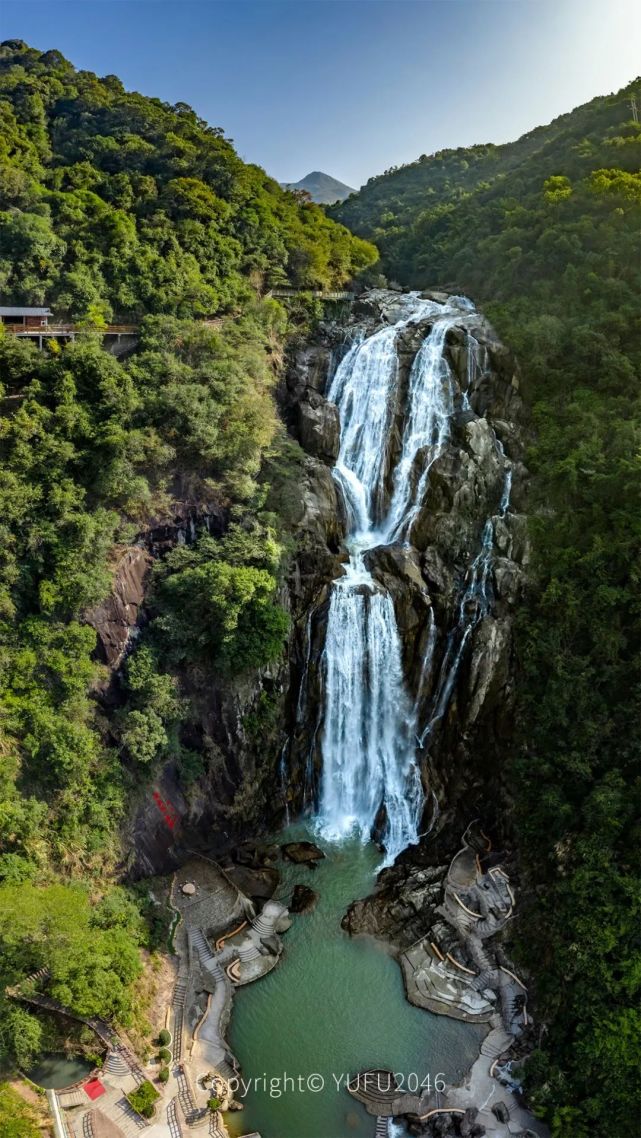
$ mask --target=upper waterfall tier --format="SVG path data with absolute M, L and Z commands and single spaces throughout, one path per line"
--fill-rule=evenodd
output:
M 351 535 L 359 545 L 380 544 L 406 537 L 415 510 L 424 493 L 430 465 L 448 438 L 450 421 L 454 409 L 452 375 L 443 351 L 448 328 L 463 321 L 471 306 L 462 298 L 452 298 L 448 304 L 439 304 L 410 293 L 399 300 L 404 313 L 397 322 L 354 344 L 338 366 L 327 397 L 338 406 L 341 426 L 340 450 L 334 473 L 342 491 L 347 508 Z M 400 393 L 397 344 L 400 333 L 410 324 L 433 319 L 433 324 L 412 365 L 407 393 Z M 398 416 L 403 420 L 401 451 L 390 478 L 389 461 L 390 438 Z M 425 451 L 420 474 L 415 470 L 420 452 Z

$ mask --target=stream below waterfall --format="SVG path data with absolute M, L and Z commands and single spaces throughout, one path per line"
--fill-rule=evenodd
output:
M 294 885 L 300 881 L 318 892 L 319 900 L 313 912 L 293 916 L 292 928 L 284 935 L 284 954 L 278 966 L 261 981 L 236 991 L 228 1041 L 252 1087 L 244 1097 L 241 1089 L 236 1096 L 246 1107 L 241 1113 L 225 1115 L 232 1136 L 258 1131 L 263 1138 L 371 1138 L 376 1121 L 336 1081 L 371 1066 L 386 1067 L 403 1075 L 411 1090 L 426 1077 L 442 1073 L 448 1083 L 460 1080 L 476 1057 L 485 1029 L 412 1007 L 405 998 L 400 968 L 381 944 L 368 937 L 350 938 L 339 925 L 351 901 L 372 892 L 382 857 L 373 844 L 363 844 L 354 837 L 336 845 L 318 839 L 316 832 L 297 824 L 278 836 L 279 842 L 311 837 L 327 854 L 314 873 L 302 865 L 279 863 L 282 877 L 276 896 L 287 903 Z M 321 1076 L 325 1084 L 321 1092 L 306 1086 L 309 1075 Z M 283 1083 L 285 1074 L 295 1081 L 295 1089 Z M 300 1075 L 303 1089 L 297 1089 Z

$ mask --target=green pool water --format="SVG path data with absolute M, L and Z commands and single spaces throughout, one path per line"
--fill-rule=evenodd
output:
M 368 938 L 349 938 L 339 924 L 351 901 L 372 892 L 380 856 L 374 846 L 351 841 L 341 846 L 325 845 L 301 825 L 278 836 L 278 842 L 312 837 L 328 854 L 314 872 L 305 867 L 279 862 L 283 876 L 275 897 L 287 901 L 296 882 L 308 884 L 321 895 L 313 913 L 294 916 L 292 928 L 283 936 L 285 951 L 279 965 L 268 976 L 236 992 L 228 1039 L 242 1066 L 244 1080 L 253 1082 L 249 1091 L 241 1087 L 236 1096 L 246 1107 L 240 1114 L 226 1114 L 226 1123 L 234 1137 L 257 1130 L 263 1138 L 347 1138 L 373 1135 L 375 1122 L 343 1088 L 347 1076 L 369 1067 L 386 1067 L 402 1075 L 408 1089 L 441 1072 L 447 1082 L 459 1080 L 477 1056 L 484 1029 L 411 1007 L 405 999 L 400 968 L 380 945 Z
M 27 1072 L 29 1079 L 37 1085 L 45 1089 L 54 1089 L 59 1090 L 72 1085 L 87 1077 L 93 1069 L 92 1065 L 82 1058 L 67 1058 L 63 1053 L 50 1053 L 42 1056 L 36 1065 Z

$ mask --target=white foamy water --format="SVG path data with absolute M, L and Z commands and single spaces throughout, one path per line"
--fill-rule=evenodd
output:
M 344 576 L 333 583 L 323 659 L 324 701 L 321 741 L 322 767 L 318 822 L 323 837 L 337 841 L 355 832 L 368 841 L 384 808 L 383 838 L 387 865 L 407 846 L 417 841 L 424 797 L 416 756 L 417 734 L 416 710 L 404 685 L 401 645 L 391 596 L 375 581 L 366 564 L 366 552 L 379 545 L 406 539 L 426 492 L 430 468 L 449 440 L 456 387 L 444 351 L 448 330 L 474 310 L 471 301 L 454 297 L 444 305 L 409 294 L 403 298 L 404 313 L 398 322 L 353 345 L 336 370 L 327 397 L 338 406 L 341 428 L 340 453 L 333 473 L 347 506 L 349 560 Z M 470 567 L 460 604 L 459 621 L 448 640 L 430 721 L 420 741 L 446 709 L 473 626 L 489 608 L 493 523 L 489 518 L 483 533 L 481 550 Z M 413 361 L 406 392 L 399 391 L 398 338 L 409 324 L 432 317 L 431 326 Z M 432 612 L 421 683 L 430 671 L 437 633 Z M 395 423 L 400 425 L 400 452 L 390 470 L 390 440 Z M 478 343 L 467 335 L 471 372 L 476 368 Z M 504 514 L 509 500 L 509 473 L 499 511 Z

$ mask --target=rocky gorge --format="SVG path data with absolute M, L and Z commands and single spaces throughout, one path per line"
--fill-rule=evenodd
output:
M 460 323 L 448 327 L 444 352 L 454 382 L 450 434 L 430 463 L 428 484 L 406 539 L 393 541 L 368 550 L 364 558 L 373 576 L 392 596 L 401 642 L 405 683 L 416 708 L 423 778 L 433 795 L 424 820 L 426 829 L 439 812 L 439 828 L 473 810 L 504 834 L 500 797 L 502 747 L 513 731 L 514 670 L 511 629 L 514 613 L 525 583 L 528 559 L 527 526 L 524 511 L 528 475 L 523 462 L 527 433 L 515 363 L 482 316 L 462 309 Z M 285 419 L 309 451 L 307 509 L 318 522 L 325 545 L 315 549 L 316 576 L 305 580 L 302 618 L 295 623 L 292 688 L 300 690 L 290 701 L 291 735 L 289 794 L 294 808 L 302 803 L 322 768 L 319 744 L 320 669 L 329 584 L 343 572 L 335 484 L 327 480 L 326 467 L 337 452 L 336 409 L 325 398 L 333 368 L 350 343 L 348 337 L 365 336 L 399 317 L 399 295 L 381 290 L 368 293 L 355 302 L 348 327 L 336 323 L 322 326 L 317 343 L 302 346 L 292 360 L 282 398 Z M 462 603 L 475 619 L 475 597 L 465 597 L 466 575 L 480 551 L 488 518 L 493 529 L 488 609 L 475 624 L 446 706 L 435 719 L 449 638 L 460 621 Z M 434 319 L 428 316 L 402 330 L 398 338 L 398 400 L 386 462 L 388 487 L 400 445 L 402 405 L 414 359 Z M 507 465 L 511 482 L 509 511 L 500 509 Z M 444 294 L 421 294 L 442 303 Z
M 364 556 L 370 573 L 392 598 L 401 643 L 404 680 L 415 709 L 422 781 L 428 794 L 421 830 L 431 830 L 438 814 L 438 831 L 460 830 L 477 814 L 501 836 L 505 833 L 500 755 L 513 730 L 514 688 L 512 622 L 526 579 L 528 553 L 525 502 L 528 476 L 523 461 L 527 432 L 515 362 L 481 314 L 460 308 L 460 322 L 448 326 L 443 355 L 451 374 L 453 401 L 449 435 L 430 462 L 428 484 L 407 536 L 369 549 Z M 371 290 L 357 298 L 347 319 L 322 321 L 311 340 L 293 345 L 278 393 L 282 418 L 300 446 L 288 522 L 295 547 L 279 598 L 291 616 L 291 633 L 285 656 L 260 674 L 226 682 L 193 670 L 180 678 L 194 709 L 191 741 L 204 751 L 206 771 L 186 797 L 170 764 L 159 773 L 158 784 L 180 821 L 170 833 L 152 799 L 142 800 L 131 824 L 134 874 L 157 872 L 174 862 L 181 844 L 199 846 L 204 832 L 220 851 L 239 839 L 254 836 L 266 809 L 267 829 L 288 811 L 293 815 L 317 801 L 321 765 L 322 665 L 331 583 L 344 573 L 347 522 L 344 501 L 331 474 L 339 449 L 338 409 L 326 398 L 334 370 L 353 342 L 397 321 L 404 295 L 390 290 Z M 172 513 L 152 525 L 118 555 L 111 598 L 87 617 L 98 631 L 100 653 L 112 674 L 118 670 L 145 617 L 146 590 L 151 566 L 166 550 L 203 532 L 222 534 L 226 524 L 224 512 L 211 503 L 178 501 Z M 398 335 L 398 397 L 383 475 L 389 488 L 402 430 L 402 405 L 414 359 L 432 324 L 428 315 L 404 328 Z M 481 620 L 476 597 L 465 597 L 466 576 L 483 547 L 484 527 L 491 522 L 491 564 Z M 473 627 L 441 713 L 446 657 L 466 608 Z M 511 485 L 509 510 L 500 509 L 507 469 Z M 424 298 L 443 304 L 446 295 L 423 293 Z M 274 795 L 274 773 L 280 778 L 280 794 Z

